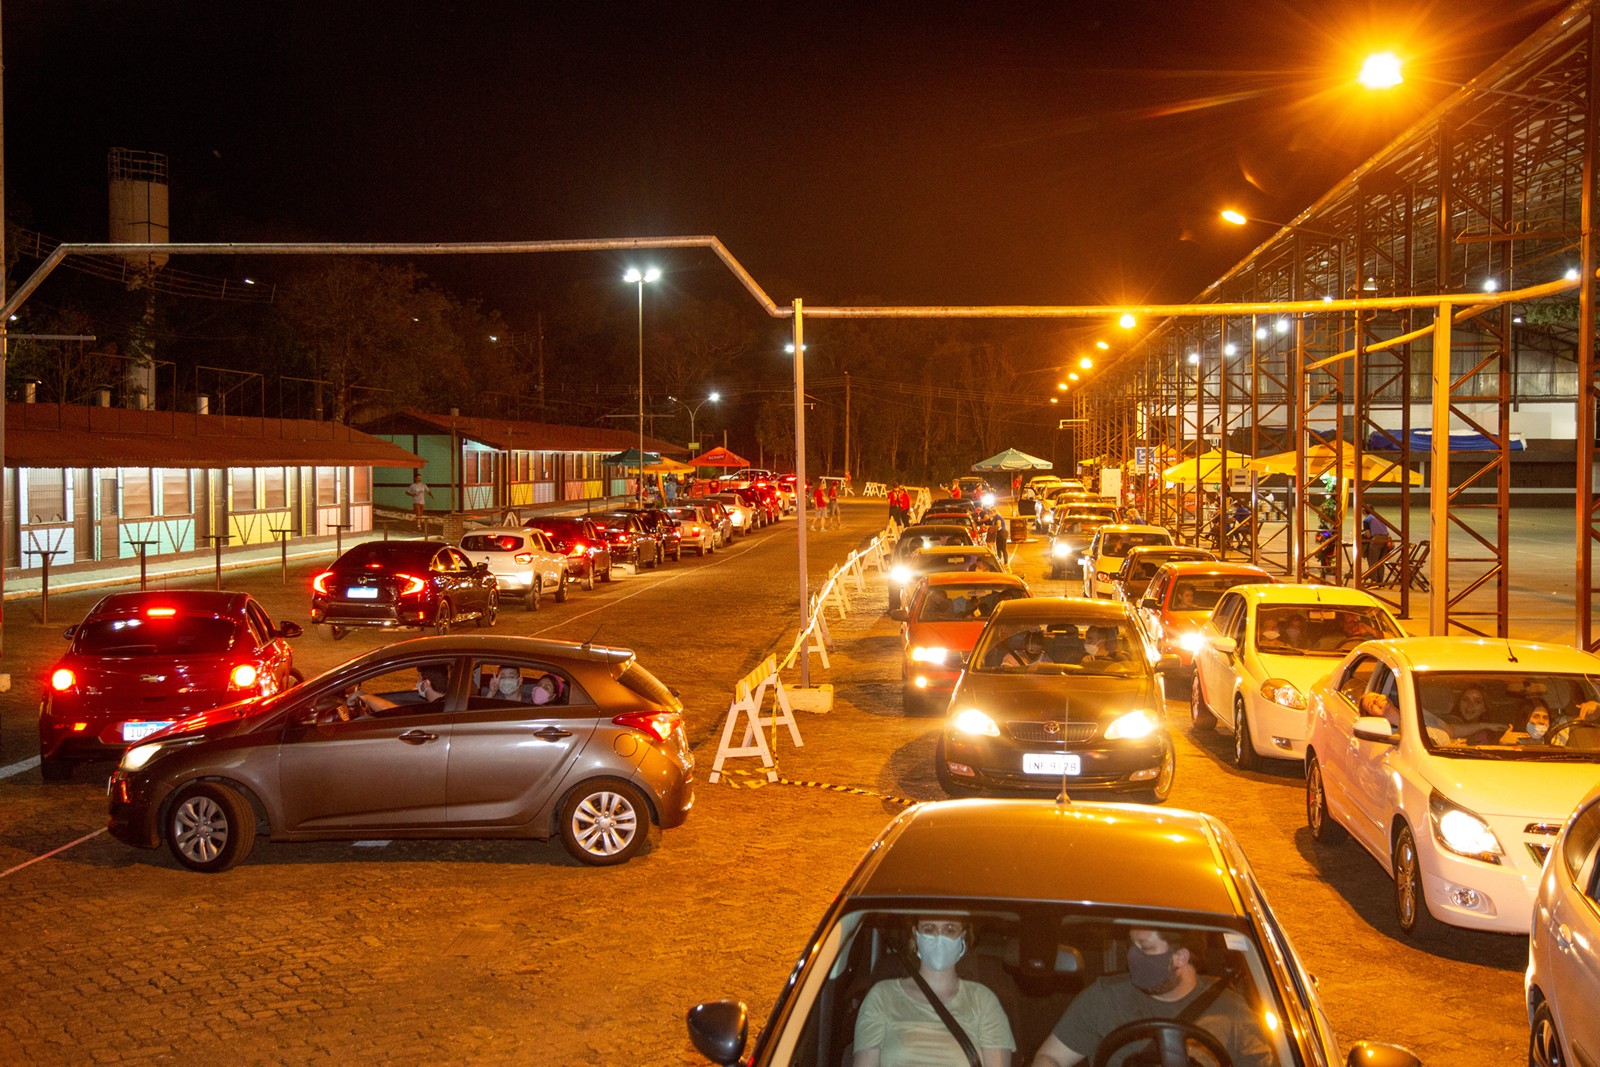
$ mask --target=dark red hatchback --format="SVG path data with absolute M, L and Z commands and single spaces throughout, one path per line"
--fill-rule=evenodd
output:
M 285 620 L 275 627 L 260 604 L 247 594 L 223 591 L 148 591 L 112 594 L 99 601 L 82 622 L 64 631 L 72 645 L 46 676 L 39 720 L 41 776 L 49 782 L 69 779 L 72 762 L 116 758 L 129 745 L 185 717 L 247 697 L 271 695 L 300 681 L 287 639 L 301 635 L 301 626 Z

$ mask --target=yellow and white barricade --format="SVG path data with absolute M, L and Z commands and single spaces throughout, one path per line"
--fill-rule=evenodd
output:
M 780 676 L 775 656 L 768 656 L 753 670 L 736 683 L 734 699 L 730 705 L 718 749 L 708 780 L 715 785 L 723 777 L 724 765 L 728 759 L 759 757 L 768 782 L 778 781 L 775 756 L 763 733 L 763 728 L 772 728 L 775 745 L 778 726 L 787 726 L 794 748 L 803 747 L 803 742 Z M 771 714 L 763 714 L 763 706 L 769 688 L 775 697 Z M 733 739 L 741 724 L 743 729 L 739 743 L 735 745 Z

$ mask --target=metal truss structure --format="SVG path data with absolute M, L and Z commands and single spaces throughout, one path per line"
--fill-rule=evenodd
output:
M 1300 580 L 1349 581 L 1408 614 L 1425 595 L 1434 633 L 1507 634 L 1512 507 L 1512 406 L 1524 399 L 1576 399 L 1577 644 L 1595 650 L 1593 556 L 1600 533 L 1600 501 L 1594 486 L 1597 382 L 1593 330 L 1596 257 L 1591 239 L 1600 54 L 1593 0 L 1579 0 L 1378 153 L 1196 298 L 1196 305 L 1340 301 L 1326 313 L 1168 318 L 1072 402 L 1095 436 L 1084 451 L 1116 464 L 1159 455 L 1170 468 L 1220 448 L 1223 476 L 1215 493 L 1171 479 L 1139 477 L 1152 512 L 1194 539 Z M 1291 452 L 1293 472 L 1233 485 L 1255 499 L 1247 525 L 1225 537 L 1223 520 L 1208 524 L 1206 513 L 1228 513 L 1228 468 L 1251 458 Z M 1369 507 L 1393 529 L 1399 548 L 1383 560 L 1363 558 L 1359 521 Z M 1474 294 L 1527 290 L 1565 278 L 1573 292 L 1518 303 L 1473 306 Z M 1454 297 L 1434 308 L 1352 309 L 1348 301 L 1430 295 Z M 1454 455 L 1438 439 L 1451 430 L 1479 435 L 1486 449 Z M 1286 497 L 1286 513 L 1263 504 L 1268 492 Z M 1435 434 L 1432 447 L 1415 444 L 1419 429 Z

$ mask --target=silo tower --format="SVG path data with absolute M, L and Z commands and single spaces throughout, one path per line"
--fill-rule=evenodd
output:
M 169 241 L 169 205 L 168 160 L 166 154 L 112 147 L 108 156 L 109 200 L 109 240 L 114 243 L 165 243 Z M 152 334 L 155 317 L 155 272 L 164 266 L 168 257 L 162 253 L 124 256 L 131 270 L 126 279 L 129 289 L 144 289 L 146 300 L 143 318 L 134 324 L 127 341 L 130 359 L 124 367 L 123 386 L 126 406 L 144 409 L 154 406 L 156 381 Z

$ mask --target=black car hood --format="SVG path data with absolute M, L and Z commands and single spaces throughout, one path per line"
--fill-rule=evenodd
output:
M 998 719 L 1085 720 L 1108 721 L 1135 709 L 1162 711 L 1151 678 L 1135 664 L 1136 671 L 1127 676 L 1075 673 L 1053 674 L 969 673 L 963 676 L 950 706 L 953 712 L 973 706 Z

